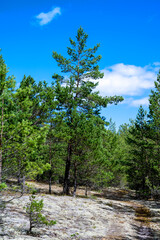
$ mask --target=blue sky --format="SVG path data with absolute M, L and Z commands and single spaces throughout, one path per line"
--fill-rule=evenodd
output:
M 6 63 L 10 70 L 10 74 L 16 76 L 17 85 L 22 79 L 24 74 L 32 76 L 36 81 L 45 80 L 49 83 L 52 81 L 52 75 L 59 70 L 55 62 L 52 57 L 52 51 L 56 51 L 66 57 L 66 48 L 69 44 L 69 37 L 74 38 L 77 30 L 81 25 L 89 36 L 88 41 L 88 47 L 91 47 L 98 43 L 102 44 L 98 52 L 102 55 L 102 59 L 99 64 L 101 69 L 104 73 L 104 77 L 99 84 L 98 89 L 103 96 L 121 95 L 125 98 L 124 102 L 116 106 L 110 106 L 102 111 L 102 113 L 108 121 L 111 117 L 116 123 L 117 127 L 121 124 L 128 123 L 130 118 L 135 119 L 140 103 L 147 109 L 149 92 L 154 86 L 157 74 L 160 67 L 160 33 L 159 29 L 160 17 L 160 0 L 121 0 L 100 0 L 98 1 L 92 0 L 11 0 L 1 1 L 0 8 L 0 47 Z

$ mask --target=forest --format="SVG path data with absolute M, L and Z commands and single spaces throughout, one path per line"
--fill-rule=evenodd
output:
M 93 189 L 97 190 L 109 187 L 117 187 L 136 190 L 136 195 L 140 198 L 158 198 L 160 194 L 160 74 L 158 74 L 154 89 L 150 91 L 148 113 L 140 105 L 136 119 L 131 120 L 129 124 L 122 124 L 117 131 L 113 119 L 107 120 L 101 115 L 101 110 L 112 104 L 117 104 L 123 101 L 123 96 L 110 96 L 102 97 L 96 90 L 99 81 L 103 78 L 103 74 L 99 69 L 99 62 L 102 55 L 97 55 L 97 51 L 101 45 L 97 44 L 92 48 L 88 48 L 87 43 L 88 36 L 80 26 L 77 32 L 75 39 L 70 39 L 70 45 L 67 49 L 67 58 L 54 51 L 52 55 L 54 60 L 61 70 L 61 75 L 54 73 L 52 77 L 52 83 L 49 84 L 45 81 L 36 81 L 30 76 L 24 76 L 18 88 L 14 76 L 10 76 L 8 68 L 2 55 L 0 55 L 0 189 L 6 188 L 7 179 L 15 179 L 21 188 L 22 192 L 25 192 L 25 180 L 35 180 L 35 181 L 48 183 L 48 192 L 51 193 L 51 188 L 53 183 L 60 183 L 63 187 L 63 194 L 76 196 L 76 191 L 79 186 L 85 186 L 87 196 L 88 189 Z

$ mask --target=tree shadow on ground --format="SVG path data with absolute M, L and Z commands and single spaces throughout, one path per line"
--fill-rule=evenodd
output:
M 127 201 L 128 200 L 135 200 L 136 198 L 136 196 L 135 191 L 122 189 L 114 188 L 106 188 L 108 189 L 104 189 L 101 193 L 95 193 L 94 196 L 95 196 L 108 199 L 113 200 Z
M 160 233 L 158 231 L 154 230 L 145 224 L 143 224 L 139 226 L 135 225 L 133 225 L 131 226 L 135 229 L 136 233 L 135 240 L 159 240 L 160 238 Z

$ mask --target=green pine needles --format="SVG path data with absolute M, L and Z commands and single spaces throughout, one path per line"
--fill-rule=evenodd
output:
M 43 206 L 44 206 L 43 201 L 42 199 L 38 201 L 37 199 L 36 201 L 36 197 L 33 193 L 29 198 L 29 202 L 25 208 L 26 210 L 26 212 L 29 218 L 29 227 L 28 234 L 32 234 L 33 232 L 33 228 L 38 227 L 42 225 L 52 226 L 52 225 L 56 224 L 56 221 L 50 220 L 52 221 L 48 221 L 44 215 L 42 214 Z
M 68 129 L 67 152 L 65 168 L 65 172 L 63 190 L 63 194 L 69 194 L 71 170 L 73 172 L 74 192 L 76 192 L 77 180 L 77 175 L 82 170 L 78 167 L 86 164 L 85 160 L 88 154 L 88 153 L 95 152 L 96 149 L 101 148 L 101 144 L 103 140 L 97 137 L 93 137 L 98 127 L 100 132 L 104 131 L 104 127 L 106 123 L 100 114 L 103 107 L 107 107 L 108 104 L 117 103 L 123 100 L 123 98 L 119 96 L 109 97 L 102 97 L 98 92 L 94 91 L 98 84 L 97 80 L 103 78 L 103 74 L 99 69 L 98 63 L 101 59 L 101 55 L 96 55 L 98 49 L 100 45 L 98 44 L 91 48 L 87 48 L 87 42 L 88 36 L 81 27 L 80 27 L 74 40 L 70 39 L 70 45 L 67 49 L 68 58 L 66 58 L 54 51 L 53 53 L 53 57 L 61 69 L 62 75 L 54 74 L 53 77 L 55 84 L 56 99 L 58 100 L 57 111 L 63 117 L 63 121 L 65 122 Z M 90 160 L 91 165 L 97 160 L 96 166 L 98 163 L 98 158 L 93 160 L 93 156 L 88 157 Z M 83 142 L 87 135 L 91 137 L 85 143 L 85 147 L 83 146 Z M 87 131 L 82 134 L 84 127 Z M 95 143 L 97 144 L 90 144 L 91 141 Z M 104 159 L 104 155 L 100 157 Z M 83 126 L 80 127 L 81 122 Z

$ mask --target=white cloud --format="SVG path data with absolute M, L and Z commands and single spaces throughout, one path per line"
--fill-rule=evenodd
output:
M 42 26 L 46 24 L 47 24 L 53 20 L 54 17 L 55 19 L 55 16 L 60 15 L 61 15 L 61 9 L 58 7 L 54 8 L 51 12 L 50 10 L 48 13 L 43 13 L 43 12 L 36 16 L 36 17 L 38 20 L 40 25 Z
M 149 100 L 148 99 L 150 98 L 146 97 L 145 98 L 133 100 L 130 105 L 137 107 L 141 106 L 139 105 L 148 106 L 149 104 Z
M 160 67 L 160 62 L 154 62 L 153 65 L 158 66 Z
M 158 73 L 160 69 L 160 62 L 154 62 L 153 64 L 154 70 Z
M 133 65 L 126 65 L 122 63 L 121 63 L 108 67 L 101 71 L 104 73 L 104 78 L 99 80 L 99 84 L 96 90 L 100 91 L 101 95 L 106 96 L 115 95 L 119 95 L 134 96 L 141 95 L 145 90 L 150 89 L 155 86 L 154 85 L 154 81 L 156 80 L 157 76 L 156 68 L 148 66 L 142 67 L 137 66 Z

